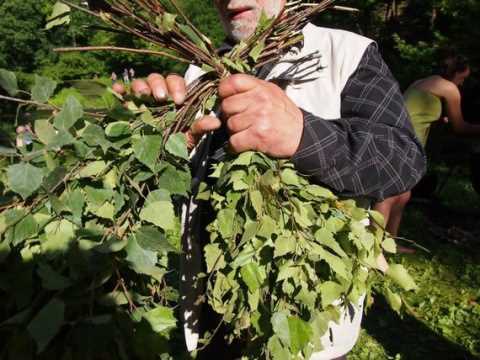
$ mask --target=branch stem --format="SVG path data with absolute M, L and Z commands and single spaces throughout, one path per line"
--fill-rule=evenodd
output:
M 87 46 L 85 47 L 71 47 L 57 48 L 53 50 L 56 52 L 71 52 L 94 51 L 118 51 L 136 53 L 141 54 L 162 56 L 167 57 L 171 59 L 185 63 L 191 62 L 187 60 L 166 52 L 144 49 L 138 49 L 122 47 L 110 46 Z

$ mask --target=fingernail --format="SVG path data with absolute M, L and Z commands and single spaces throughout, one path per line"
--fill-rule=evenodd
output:
M 154 91 L 154 97 L 158 100 L 164 100 L 166 98 L 166 94 L 164 90 L 160 88 L 156 88 Z
M 173 99 L 175 103 L 175 104 L 180 105 L 185 101 L 185 94 L 184 94 L 180 92 L 174 92 L 172 95 Z
M 141 88 L 143 89 L 139 89 L 136 93 L 135 91 L 135 96 L 138 97 L 142 97 L 144 95 L 149 96 L 151 93 L 149 88 Z

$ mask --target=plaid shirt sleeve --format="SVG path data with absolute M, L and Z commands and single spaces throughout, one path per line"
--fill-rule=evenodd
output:
M 312 177 L 315 182 L 328 186 L 342 195 L 355 197 L 364 196 L 378 200 L 410 190 L 425 173 L 426 165 L 424 150 L 415 135 L 398 85 L 379 53 L 376 44 L 372 44 L 366 50 L 356 71 L 349 79 L 342 92 L 341 111 L 341 119 L 326 120 L 302 110 L 304 115 L 304 132 L 299 148 L 292 159 L 299 171 Z

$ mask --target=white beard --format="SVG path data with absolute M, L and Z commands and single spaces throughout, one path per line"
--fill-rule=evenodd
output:
M 260 6 L 256 1 L 242 0 L 237 1 L 233 0 L 229 5 L 236 6 L 248 6 L 255 7 L 255 16 L 251 18 L 245 19 L 230 20 L 226 19 L 224 15 L 221 14 L 222 23 L 229 37 L 236 41 L 241 41 L 246 39 L 253 34 L 260 18 L 262 10 Z M 278 16 L 284 3 L 280 0 L 266 0 L 263 10 L 268 17 Z

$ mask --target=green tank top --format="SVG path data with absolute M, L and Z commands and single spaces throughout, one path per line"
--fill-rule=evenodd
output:
M 416 135 L 425 148 L 432 123 L 438 120 L 442 113 L 442 103 L 440 98 L 428 92 L 411 87 L 405 92 L 404 96 L 406 104 Z

